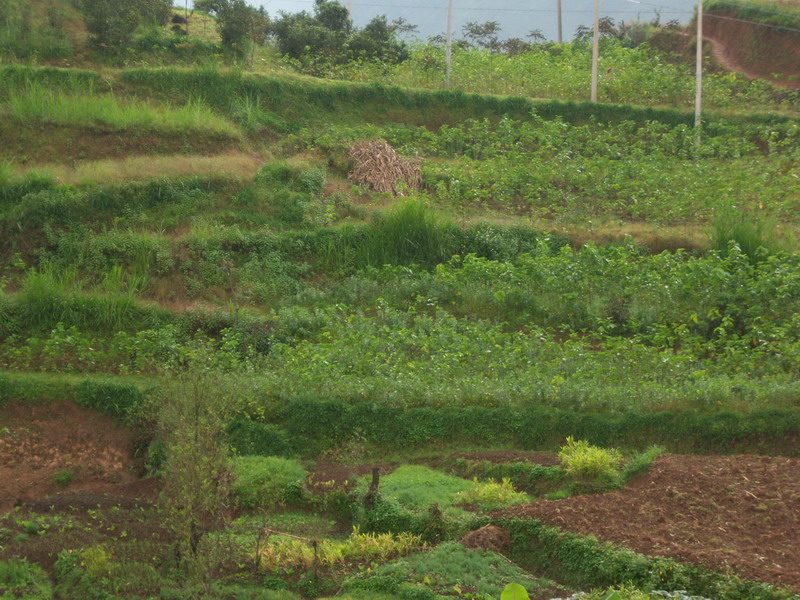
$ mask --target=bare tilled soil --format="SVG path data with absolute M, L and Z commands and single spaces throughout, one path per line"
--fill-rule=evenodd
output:
M 70 497 L 81 502 L 102 503 L 104 494 L 110 497 L 153 497 L 155 489 L 154 483 L 140 481 L 137 475 L 140 465 L 133 455 L 135 436 L 133 432 L 116 424 L 109 418 L 71 403 L 65 402 L 39 405 L 17 404 L 4 408 L 0 415 L 0 514 L 19 504 L 32 504 L 62 505 Z M 72 472 L 72 479 L 64 488 L 54 481 L 54 475 L 64 471 Z M 64 497 L 52 498 L 60 492 Z
M 742 576 L 800 589 L 800 460 L 781 457 L 740 456 L 716 457 L 666 455 L 655 462 L 649 472 L 634 479 L 626 489 L 606 494 L 527 504 L 496 511 L 495 516 L 535 518 L 565 530 L 594 535 L 601 540 L 632 548 L 646 554 L 668 556 L 684 562 L 695 562 L 716 570 L 730 570 Z

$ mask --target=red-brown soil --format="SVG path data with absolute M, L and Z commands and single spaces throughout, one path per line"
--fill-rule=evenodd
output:
M 41 500 L 60 492 L 74 500 L 95 505 L 104 501 L 99 495 L 108 494 L 113 498 L 153 497 L 156 485 L 151 481 L 143 482 L 135 475 L 142 467 L 133 455 L 135 433 L 117 424 L 110 418 L 68 402 L 41 404 L 13 404 L 0 412 L 0 514 L 10 509 L 15 505 L 35 502 L 61 505 L 62 499 Z M 59 471 L 72 471 L 72 481 L 64 488 L 53 481 Z
M 749 78 L 759 78 L 768 80 L 780 87 L 795 89 L 800 88 L 800 33 L 746 22 L 730 11 L 708 12 L 704 21 L 704 37 L 713 43 L 713 53 L 716 60 L 727 69 L 742 73 Z
M 494 516 L 535 518 L 563 529 L 596 536 L 601 540 L 632 548 L 646 554 L 672 557 L 678 560 L 698 563 L 716 570 L 730 570 L 742 576 L 800 589 L 800 459 L 777 457 L 742 456 L 712 457 L 666 455 L 655 462 L 648 473 L 635 478 L 626 489 L 601 495 L 583 496 L 557 501 L 546 501 L 495 511 Z

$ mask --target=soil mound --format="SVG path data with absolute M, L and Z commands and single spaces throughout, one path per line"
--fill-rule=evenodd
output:
M 667 556 L 683 561 L 695 562 L 720 571 L 730 570 L 744 577 L 788 586 L 800 592 L 800 487 L 800 459 L 752 456 L 707 457 L 666 455 L 655 462 L 649 472 L 634 479 L 626 489 L 606 494 L 527 504 L 496 511 L 493 516 L 534 518 L 570 531 L 574 531 L 637 550 L 645 554 Z
M 490 550 L 495 552 L 502 553 L 508 546 L 510 542 L 510 538 L 508 532 L 501 528 L 493 525 L 488 525 L 476 530 L 468 533 L 461 541 L 463 545 L 469 548 Z

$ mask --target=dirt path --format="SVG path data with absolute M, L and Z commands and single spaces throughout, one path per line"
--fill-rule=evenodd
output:
M 116 424 L 109 418 L 71 403 L 17 404 L 5 407 L 0 412 L 0 515 L 17 504 L 31 503 L 60 492 L 88 494 L 115 494 L 127 496 L 142 491 L 137 472 L 140 466 L 132 454 L 135 437 L 133 432 Z M 61 485 L 55 481 L 57 473 L 71 473 L 71 480 Z
M 725 70 L 739 73 L 750 79 L 761 79 L 766 80 L 775 86 L 787 89 L 796 89 L 800 86 L 800 82 L 787 79 L 775 79 L 769 76 L 765 77 L 764 73 L 759 73 L 751 69 L 746 68 L 736 60 L 734 54 L 724 42 L 705 33 L 704 40 L 711 44 L 713 59 Z
M 652 555 L 669 556 L 681 561 L 695 562 L 720 571 L 729 569 L 742 576 L 800 589 L 800 459 L 750 456 L 712 457 L 667 455 L 656 461 L 648 473 L 637 478 L 624 490 L 596 496 L 582 496 L 559 501 L 547 501 L 496 511 L 493 515 L 540 519 L 563 529 L 589 535 Z
M 726 70 L 739 73 L 744 75 L 750 79 L 756 79 L 760 78 L 758 74 L 745 68 L 737 62 L 733 55 L 721 41 L 705 35 L 704 40 L 710 43 L 712 47 L 712 52 L 714 59 L 720 66 Z M 785 83 L 783 86 L 780 81 L 772 83 L 779 86 L 786 87 Z

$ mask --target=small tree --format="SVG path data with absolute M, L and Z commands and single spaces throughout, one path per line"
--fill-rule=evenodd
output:
M 226 427 L 235 402 L 234 386 L 213 373 L 194 370 L 176 377 L 163 395 L 158 412 L 158 432 L 165 445 L 166 456 L 163 472 L 164 487 L 160 503 L 167 513 L 176 541 L 176 555 L 180 557 L 183 566 L 199 566 L 199 550 L 202 539 L 206 532 L 223 524 L 230 499 L 231 477 L 229 467 L 229 452 L 226 440 Z
M 139 23 L 140 14 L 137 9 L 136 0 L 80 0 L 80 7 L 85 16 L 86 27 L 94 42 L 100 46 L 115 49 L 119 49 L 129 45 L 135 30 Z
M 118 50 L 129 45 L 136 29 L 141 23 L 165 25 L 172 9 L 169 0 L 78 0 L 79 7 L 84 14 L 87 29 L 95 43 L 100 46 Z

